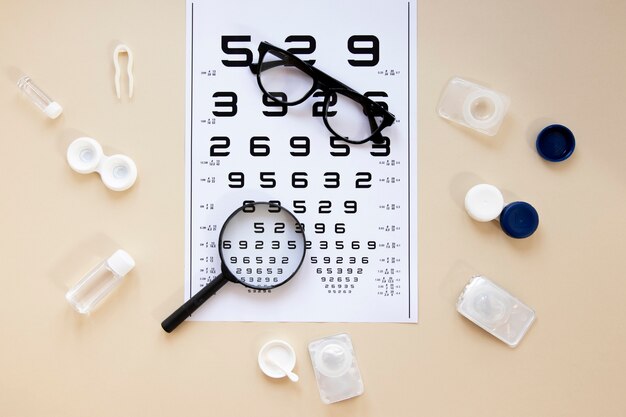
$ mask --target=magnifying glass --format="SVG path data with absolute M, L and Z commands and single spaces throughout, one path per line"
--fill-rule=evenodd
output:
M 227 218 L 220 232 L 218 249 L 221 262 L 221 273 L 217 276 L 161 323 L 162 328 L 168 333 L 172 331 L 229 281 L 241 284 L 249 288 L 264 290 L 276 288 L 286 283 L 296 274 L 303 262 L 305 254 L 305 237 L 303 227 L 292 213 L 278 204 L 262 202 L 250 202 L 237 209 Z

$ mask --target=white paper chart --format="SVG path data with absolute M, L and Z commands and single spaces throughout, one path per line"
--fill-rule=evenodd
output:
M 227 2 L 187 0 L 186 217 L 185 296 L 187 300 L 222 271 L 218 250 L 220 229 L 229 215 L 246 201 L 278 202 L 293 213 L 305 229 L 307 252 L 301 268 L 291 281 L 273 290 L 254 290 L 230 281 L 193 314 L 191 320 L 220 321 L 373 322 L 417 322 L 417 76 L 417 6 L 415 1 L 325 0 L 315 2 L 234 0 Z M 384 141 L 350 144 L 332 134 L 323 123 L 324 111 L 332 111 L 334 97 L 325 108 L 325 93 L 318 91 L 301 104 L 289 106 L 270 100 L 261 89 L 249 65 L 258 62 L 258 48 L 262 40 L 286 50 L 387 108 L 397 120 L 382 131 Z

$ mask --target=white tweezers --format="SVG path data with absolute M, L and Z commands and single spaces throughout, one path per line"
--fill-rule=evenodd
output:
M 113 60 L 115 68 L 115 87 L 117 98 L 120 99 L 120 79 L 119 56 L 122 53 L 126 53 L 128 56 L 127 72 L 128 76 L 128 95 L 131 99 L 133 95 L 133 88 L 134 80 L 132 71 L 133 69 L 133 55 L 131 49 L 127 46 L 123 44 L 119 44 L 115 49 L 113 55 Z

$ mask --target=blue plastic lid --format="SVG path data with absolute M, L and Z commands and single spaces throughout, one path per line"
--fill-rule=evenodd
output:
M 500 224 L 502 229 L 508 236 L 519 239 L 531 236 L 537 229 L 539 222 L 539 217 L 537 212 L 533 206 L 525 202 L 518 201 L 511 203 L 504 207 L 500 215 Z
M 539 133 L 536 142 L 536 147 L 540 156 L 545 159 L 552 162 L 557 162 L 564 161 L 572 155 L 575 147 L 575 139 L 573 133 L 565 126 L 557 124 L 553 124 L 546 127 Z

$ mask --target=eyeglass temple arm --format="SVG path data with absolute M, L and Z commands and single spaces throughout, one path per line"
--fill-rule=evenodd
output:
M 383 143 L 382 128 L 379 129 L 379 127 L 376 123 L 375 119 L 374 118 L 371 114 L 367 114 L 368 119 L 369 121 L 371 132 L 373 133 L 370 139 L 375 143 Z
M 370 126 L 371 132 L 377 132 L 371 136 L 371 140 L 376 143 L 382 143 L 383 141 L 382 130 L 386 127 L 390 126 L 395 120 L 395 116 L 387 111 L 379 104 L 374 102 L 376 105 L 381 107 L 385 112 L 383 119 L 380 126 L 377 124 L 373 114 L 364 108 L 363 112 L 368 118 Z

